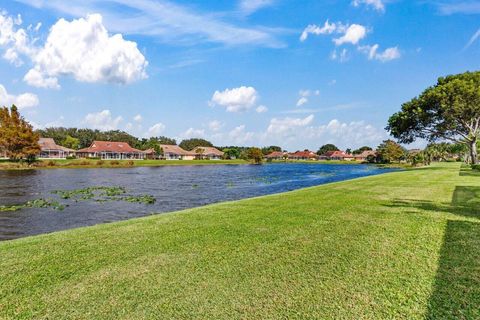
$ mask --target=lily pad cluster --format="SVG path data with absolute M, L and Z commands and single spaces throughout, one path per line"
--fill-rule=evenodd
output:
M 69 200 L 74 202 L 85 201 L 107 202 L 114 201 L 123 201 L 133 203 L 154 204 L 157 200 L 151 195 L 127 195 L 127 192 L 125 188 L 116 186 L 113 187 L 97 186 L 80 189 L 68 190 L 55 190 L 51 192 L 63 200 Z M 26 208 L 50 208 L 61 211 L 68 207 L 68 203 L 67 205 L 53 199 L 45 199 L 41 198 L 39 199 L 31 200 L 21 204 L 6 206 L 0 206 L 0 212 L 11 211 L 17 211 Z

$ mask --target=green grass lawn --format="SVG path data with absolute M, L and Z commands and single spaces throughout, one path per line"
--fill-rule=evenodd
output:
M 354 319 L 480 319 L 480 178 L 455 162 L 430 167 L 363 178 L 264 197 L 224 203 L 168 214 L 32 237 L 0 243 L 0 318 L 31 319 Z

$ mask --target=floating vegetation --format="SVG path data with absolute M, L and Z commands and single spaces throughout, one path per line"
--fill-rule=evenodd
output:
M 131 196 L 123 197 L 123 201 L 134 203 L 155 204 L 156 200 L 153 196 L 149 195 L 141 195 L 139 196 Z
M 4 206 L 0 206 L 0 212 L 12 211 L 16 211 L 20 210 L 24 208 L 51 208 L 55 210 L 61 211 L 64 210 L 67 205 L 62 204 L 57 201 L 50 199 L 45 199 L 41 198 L 39 199 L 31 200 L 26 202 L 26 203 L 18 205 Z
M 116 186 L 113 187 L 97 186 L 80 189 L 70 190 L 55 190 L 50 193 L 54 194 L 64 200 L 69 200 L 74 202 L 85 201 L 105 202 L 118 201 L 123 201 L 133 203 L 154 204 L 157 200 L 151 195 L 126 195 L 126 191 L 125 188 Z M 65 209 L 69 204 L 63 204 L 53 199 L 45 199 L 41 198 L 28 201 L 26 203 L 7 206 L 0 206 L 0 212 L 17 211 L 26 208 L 50 208 L 61 211 Z
M 58 190 L 52 191 L 53 194 L 57 194 L 63 199 L 84 200 L 88 200 L 96 198 L 113 197 L 121 195 L 126 193 L 126 190 L 122 187 L 88 187 L 83 189 L 69 190 Z

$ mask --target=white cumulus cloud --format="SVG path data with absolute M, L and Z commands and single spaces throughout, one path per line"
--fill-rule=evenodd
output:
M 248 132 L 244 129 L 246 129 L 245 125 L 240 125 L 231 130 L 228 134 L 228 138 L 230 142 L 236 144 L 240 145 L 244 145 L 248 143 L 252 143 L 254 139 L 255 133 L 251 132 Z
M 359 41 L 365 37 L 367 33 L 367 29 L 363 25 L 355 24 L 351 24 L 345 31 L 344 35 L 338 38 L 333 39 L 334 43 L 338 46 L 348 43 L 355 45 L 358 44 Z
M 268 111 L 268 108 L 265 106 L 263 105 L 258 106 L 255 110 L 258 113 L 264 113 Z
M 68 21 L 61 19 L 50 28 L 50 32 L 43 47 L 36 52 L 32 58 L 35 65 L 26 75 L 24 79 L 28 84 L 39 87 L 58 87 L 57 77 L 61 75 L 69 75 L 82 82 L 99 82 L 123 84 L 127 84 L 147 77 L 145 69 L 148 63 L 137 47 L 135 42 L 124 40 L 121 34 L 117 34 L 110 36 L 102 21 L 102 16 L 98 14 L 92 14 L 84 18 Z
M 223 123 L 217 120 L 213 120 L 208 123 L 208 128 L 212 131 L 218 131 L 223 127 Z
M 314 24 L 311 24 L 306 27 L 303 31 L 300 37 L 300 41 L 304 41 L 308 39 L 309 34 L 319 35 L 324 34 L 330 34 L 336 31 L 337 29 L 337 24 L 333 23 L 329 23 L 328 19 L 322 27 L 318 26 Z
M 110 110 L 106 109 L 97 113 L 90 113 L 85 116 L 84 121 L 88 128 L 103 130 L 107 131 L 108 130 L 117 130 L 119 125 L 124 119 L 120 116 L 114 118 L 112 115 Z
M 258 93 L 255 88 L 251 87 L 241 86 L 241 87 L 230 89 L 226 89 L 223 91 L 215 91 L 210 101 L 211 106 L 216 105 L 223 107 L 225 107 L 228 112 L 240 112 L 245 111 L 249 109 L 255 105 L 258 99 Z
M 360 46 L 358 49 L 366 54 L 369 60 L 377 60 L 383 62 L 387 62 L 392 60 L 399 59 L 401 56 L 400 50 L 396 47 L 387 48 L 382 52 L 378 52 L 379 46 L 380 45 L 376 44 L 372 46 Z
M 350 147 L 358 147 L 364 145 L 368 145 L 373 147 L 377 146 L 380 142 L 388 136 L 386 132 L 362 121 L 356 121 L 348 123 L 342 122 L 336 119 L 332 119 L 327 125 L 311 126 L 305 130 L 305 140 L 321 141 L 324 143 L 333 143 L 343 148 Z
M 296 104 L 297 107 L 301 106 L 307 103 L 308 102 L 308 98 L 306 97 L 302 97 L 304 96 L 300 97 Z
M 134 116 L 133 120 L 136 122 L 142 122 L 143 118 L 140 114 L 136 114 L 138 115 Z
M 280 118 L 272 118 L 269 125 L 267 129 L 267 133 L 269 134 L 284 135 L 289 133 L 293 130 L 310 125 L 314 119 L 313 113 L 305 118 L 292 118 L 288 117 L 279 119 Z
M 23 55 L 33 55 L 34 50 L 31 44 L 31 40 L 28 36 L 26 30 L 20 27 L 22 20 L 20 14 L 15 18 L 10 16 L 4 11 L 0 10 L 0 47 L 5 49 L 3 56 L 9 62 L 18 66 L 24 64 L 20 56 Z
M 148 129 L 147 133 L 147 137 L 155 137 L 161 135 L 164 131 L 166 127 L 163 123 L 156 123 Z
M 0 107 L 5 106 L 9 107 L 14 104 L 20 109 L 30 108 L 38 105 L 39 101 L 38 96 L 32 93 L 24 93 L 16 95 L 9 94 L 4 86 L 0 84 Z
M 385 6 L 382 0 L 353 0 L 352 3 L 353 6 L 357 7 L 363 4 L 367 6 L 371 6 L 372 7 L 376 10 L 381 11 L 385 11 Z
M 245 14 L 250 14 L 256 11 L 269 6 L 273 4 L 274 0 L 241 0 L 239 4 L 240 10 Z
M 190 128 L 183 132 L 184 133 L 180 134 L 180 138 L 184 139 L 195 138 L 201 138 L 205 137 L 205 130 L 201 129 Z

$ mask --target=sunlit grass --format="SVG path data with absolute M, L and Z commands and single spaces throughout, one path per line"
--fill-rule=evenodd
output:
M 460 164 L 452 163 L 335 183 L 286 193 L 212 205 L 178 212 L 15 240 L 0 243 L 0 318 L 23 319 L 38 318 L 61 319 L 306 319 L 480 319 L 480 178 L 460 172 Z

